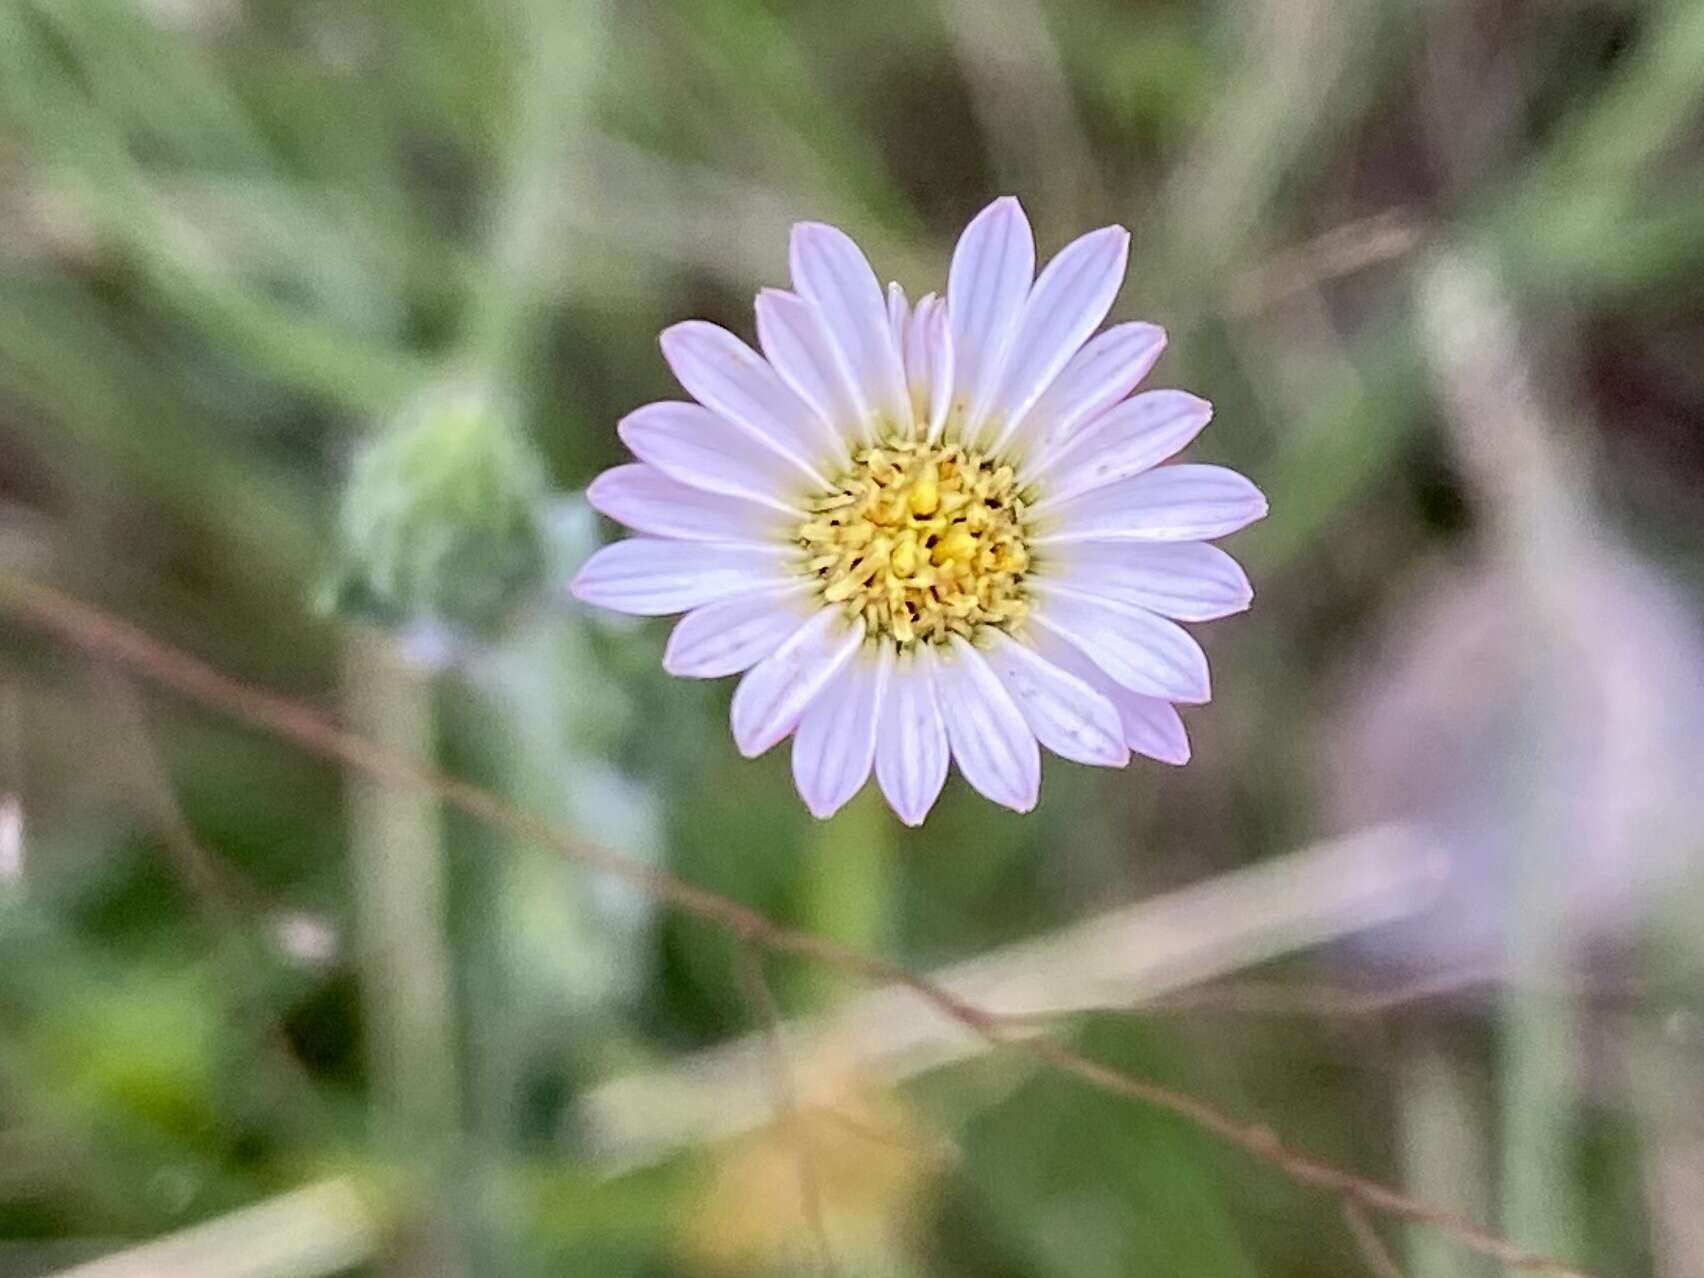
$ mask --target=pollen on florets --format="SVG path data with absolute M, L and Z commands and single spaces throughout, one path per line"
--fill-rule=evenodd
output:
M 798 528 L 808 570 L 818 580 L 824 600 L 863 617 L 870 634 L 905 644 L 917 641 L 944 642 L 952 633 L 971 637 L 980 626 L 1012 627 L 1027 609 L 1023 581 L 1030 562 L 1024 536 L 1024 509 L 1013 468 L 958 445 L 896 440 L 862 448 L 832 489 L 809 501 L 810 517 Z

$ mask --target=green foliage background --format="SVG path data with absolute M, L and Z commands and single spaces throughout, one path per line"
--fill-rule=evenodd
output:
M 1687 591 L 1704 586 L 1698 526 L 1704 459 L 1704 7 L 1695 0 L 940 0 L 703 0 L 0 0 L 0 571 L 52 583 L 257 684 L 315 704 L 569 827 L 789 921 L 920 968 L 962 957 L 1336 833 L 1324 752 L 1348 675 L 1376 660 L 1387 619 L 1434 563 L 1460 558 L 1498 515 L 1464 478 L 1432 371 L 1415 279 L 1440 252 L 1489 261 L 1536 342 L 1579 357 L 1564 390 L 1608 518 Z M 588 1082 L 759 1026 L 730 938 L 407 798 L 375 796 L 328 763 L 87 664 L 8 613 L 0 624 L 0 790 L 22 798 L 25 875 L 0 888 L 0 1274 L 41 1274 L 342 1172 L 384 1205 L 375 1273 L 648 1275 L 712 1271 L 699 1236 L 719 1151 L 608 1179 L 571 1117 Z M 791 792 L 784 751 L 742 762 L 724 728 L 728 687 L 664 679 L 661 628 L 586 617 L 562 587 L 600 532 L 571 494 L 620 454 L 613 424 L 635 405 L 676 394 L 654 340 L 670 321 L 703 315 L 748 335 L 754 289 L 783 281 L 790 221 L 835 221 L 913 292 L 940 286 L 957 228 L 1002 191 L 1024 198 L 1044 254 L 1107 220 L 1133 228 L 1133 269 L 1115 315 L 1165 323 L 1172 343 L 1154 381 L 1202 391 L 1218 410 L 1197 453 L 1255 476 L 1274 514 L 1233 544 L 1258 587 L 1254 613 L 1207 628 L 1217 699 L 1188 717 L 1197 761 L 1106 775 L 1050 763 L 1038 813 L 1014 818 L 953 784 L 924 831 L 902 832 L 867 794 L 829 825 L 814 825 Z M 982 1060 L 908 1086 L 898 1104 L 956 1153 L 877 1201 L 904 1229 L 842 1236 L 849 1271 L 940 1275 L 1312 1275 L 1368 1272 L 1336 1207 L 1172 1121 L 1002 1060 Z M 1459 1147 L 1520 1162 L 1500 1115 L 1538 1101 L 1508 1085 L 1501 1004 L 1471 999 L 1344 1022 L 1206 1010 L 1103 1016 L 1064 1030 L 1082 1050 L 1277 1126 L 1301 1149 L 1412 1189 L 1432 1096 L 1409 1066 L 1446 1057 Z M 1569 1081 L 1558 1198 L 1516 1232 L 1610 1274 L 1650 1273 L 1660 1248 L 1637 1105 Z M 1646 1021 L 1698 1003 L 1696 925 L 1627 943 L 1666 994 Z M 781 962 L 771 971 L 787 1012 L 823 1007 L 848 989 L 844 975 Z M 1379 1224 L 1413 1274 L 1484 1273 L 1471 1258 Z M 779 1223 L 775 1258 L 730 1260 L 731 1272 L 808 1272 L 809 1234 Z M 1360 950 L 1259 975 L 1364 980 Z M 438 466 L 455 431 L 472 432 L 468 464 Z M 1472 1213 L 1506 1217 L 1494 1183 Z

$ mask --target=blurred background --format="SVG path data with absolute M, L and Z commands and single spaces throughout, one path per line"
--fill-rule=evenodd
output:
M 1352 1212 L 1181 1121 L 978 1045 L 923 1006 L 820 963 L 751 957 L 732 935 L 516 837 L 156 686 L 141 666 L 91 659 L 44 622 L 44 585 L 593 841 L 755 906 L 776 919 L 948 980 L 1079 1052 L 1269 1126 L 1294 1146 L 1598 1273 L 1704 1275 L 1704 645 L 1704 5 L 1695 0 L 702 0 L 0 0 L 0 1275 L 561 1275 L 1492 1275 L 1498 1267 L 1442 1233 Z M 1106 773 L 1049 762 L 1039 811 L 1007 815 L 953 782 L 925 829 L 904 832 L 871 793 L 817 825 L 792 793 L 785 751 L 742 762 L 725 728 L 730 684 L 668 680 L 658 666 L 666 626 L 587 615 L 564 592 L 572 568 L 608 534 L 575 494 L 620 453 L 614 423 L 640 403 L 677 394 L 654 342 L 668 322 L 702 315 L 750 337 L 753 291 L 783 282 L 790 222 L 834 221 L 912 292 L 941 287 L 958 228 L 1001 192 L 1022 196 L 1044 254 L 1106 221 L 1134 230 L 1132 271 L 1114 315 L 1164 323 L 1172 342 L 1151 383 L 1200 391 L 1219 411 L 1196 454 L 1253 475 L 1274 513 L 1229 543 L 1257 584 L 1253 613 L 1203 628 L 1218 695 L 1187 715 L 1195 762 Z

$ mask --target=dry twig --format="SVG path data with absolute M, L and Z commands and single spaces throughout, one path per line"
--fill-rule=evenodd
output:
M 999 1021 L 1013 1038 L 1037 1036 L 1081 1015 L 1130 1008 L 1279 956 L 1310 948 L 1394 919 L 1414 917 L 1435 906 L 1443 866 L 1423 831 L 1400 826 L 1365 829 L 1099 914 L 917 975 L 927 984 Z M 774 1108 L 771 1044 L 759 1033 L 731 1039 L 651 1068 L 622 1073 L 581 1094 L 575 1107 L 606 1174 L 614 1175 L 664 1159 L 683 1148 L 724 1140 L 767 1123 Z M 805 1056 L 848 1054 L 867 1073 L 890 1086 L 991 1050 L 992 1043 L 922 1002 L 906 987 L 884 984 L 838 1001 L 832 1008 L 788 1023 L 789 1044 Z
M 149 727 L 139 693 L 123 672 L 96 668 L 98 685 L 112 708 L 123 766 L 116 769 L 116 782 L 155 833 L 192 898 L 224 960 L 221 977 L 232 982 L 241 1001 L 261 1018 L 263 1041 L 278 1089 L 289 1101 L 282 1108 L 297 1135 L 322 1137 L 336 1129 L 281 1020 L 272 1008 L 260 974 L 265 968 L 255 947 L 251 890 L 232 876 L 221 860 L 197 838 L 178 800 L 164 758 Z
M 1347 1227 L 1357 1247 L 1375 1278 L 1405 1278 L 1388 1248 L 1377 1233 L 1361 1208 L 1352 1201 L 1344 1201 L 1343 1212 Z
M 769 1049 L 777 1109 L 782 1128 L 791 1130 L 797 1144 L 801 1201 L 805 1220 L 817 1246 L 819 1267 L 830 1278 L 838 1275 L 824 1210 L 822 1182 L 813 1145 L 810 1125 L 804 1118 L 792 1075 L 780 1010 L 764 970 L 762 952 L 749 942 L 739 948 L 739 971 L 748 996 L 762 1020 Z

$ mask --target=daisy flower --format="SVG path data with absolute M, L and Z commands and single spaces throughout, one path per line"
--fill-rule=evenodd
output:
M 665 648 L 664 668 L 686 678 L 744 674 L 732 699 L 732 734 L 741 753 L 754 758 L 791 735 L 794 779 L 812 814 L 830 816 L 874 775 L 897 816 L 915 826 L 933 806 L 953 760 L 968 784 L 993 801 L 1023 812 L 1037 803 L 1041 745 L 1074 762 L 1119 767 L 1134 753 L 1181 765 L 1190 748 L 1174 703 L 1205 703 L 1211 694 L 1205 654 L 1178 622 L 1211 620 L 1247 608 L 1252 591 L 1239 565 L 1208 542 L 1261 518 L 1267 503 L 1250 481 L 1220 466 L 1165 463 L 1209 422 L 1211 405 L 1181 390 L 1131 393 L 1162 352 L 1165 333 L 1151 323 L 1121 323 L 1094 337 L 1125 276 L 1129 233 L 1114 225 L 1071 242 L 1036 277 L 1033 234 L 1017 200 L 1003 197 L 970 222 L 953 254 L 944 298 L 882 287 L 851 238 L 827 224 L 796 225 L 789 250 L 794 291 L 764 289 L 755 300 L 759 354 L 720 326 L 689 320 L 662 333 L 662 353 L 693 401 L 648 404 L 621 421 L 618 433 L 639 461 L 600 474 L 586 494 L 597 510 L 640 534 L 600 550 L 572 582 L 580 600 L 640 616 L 684 613 Z

